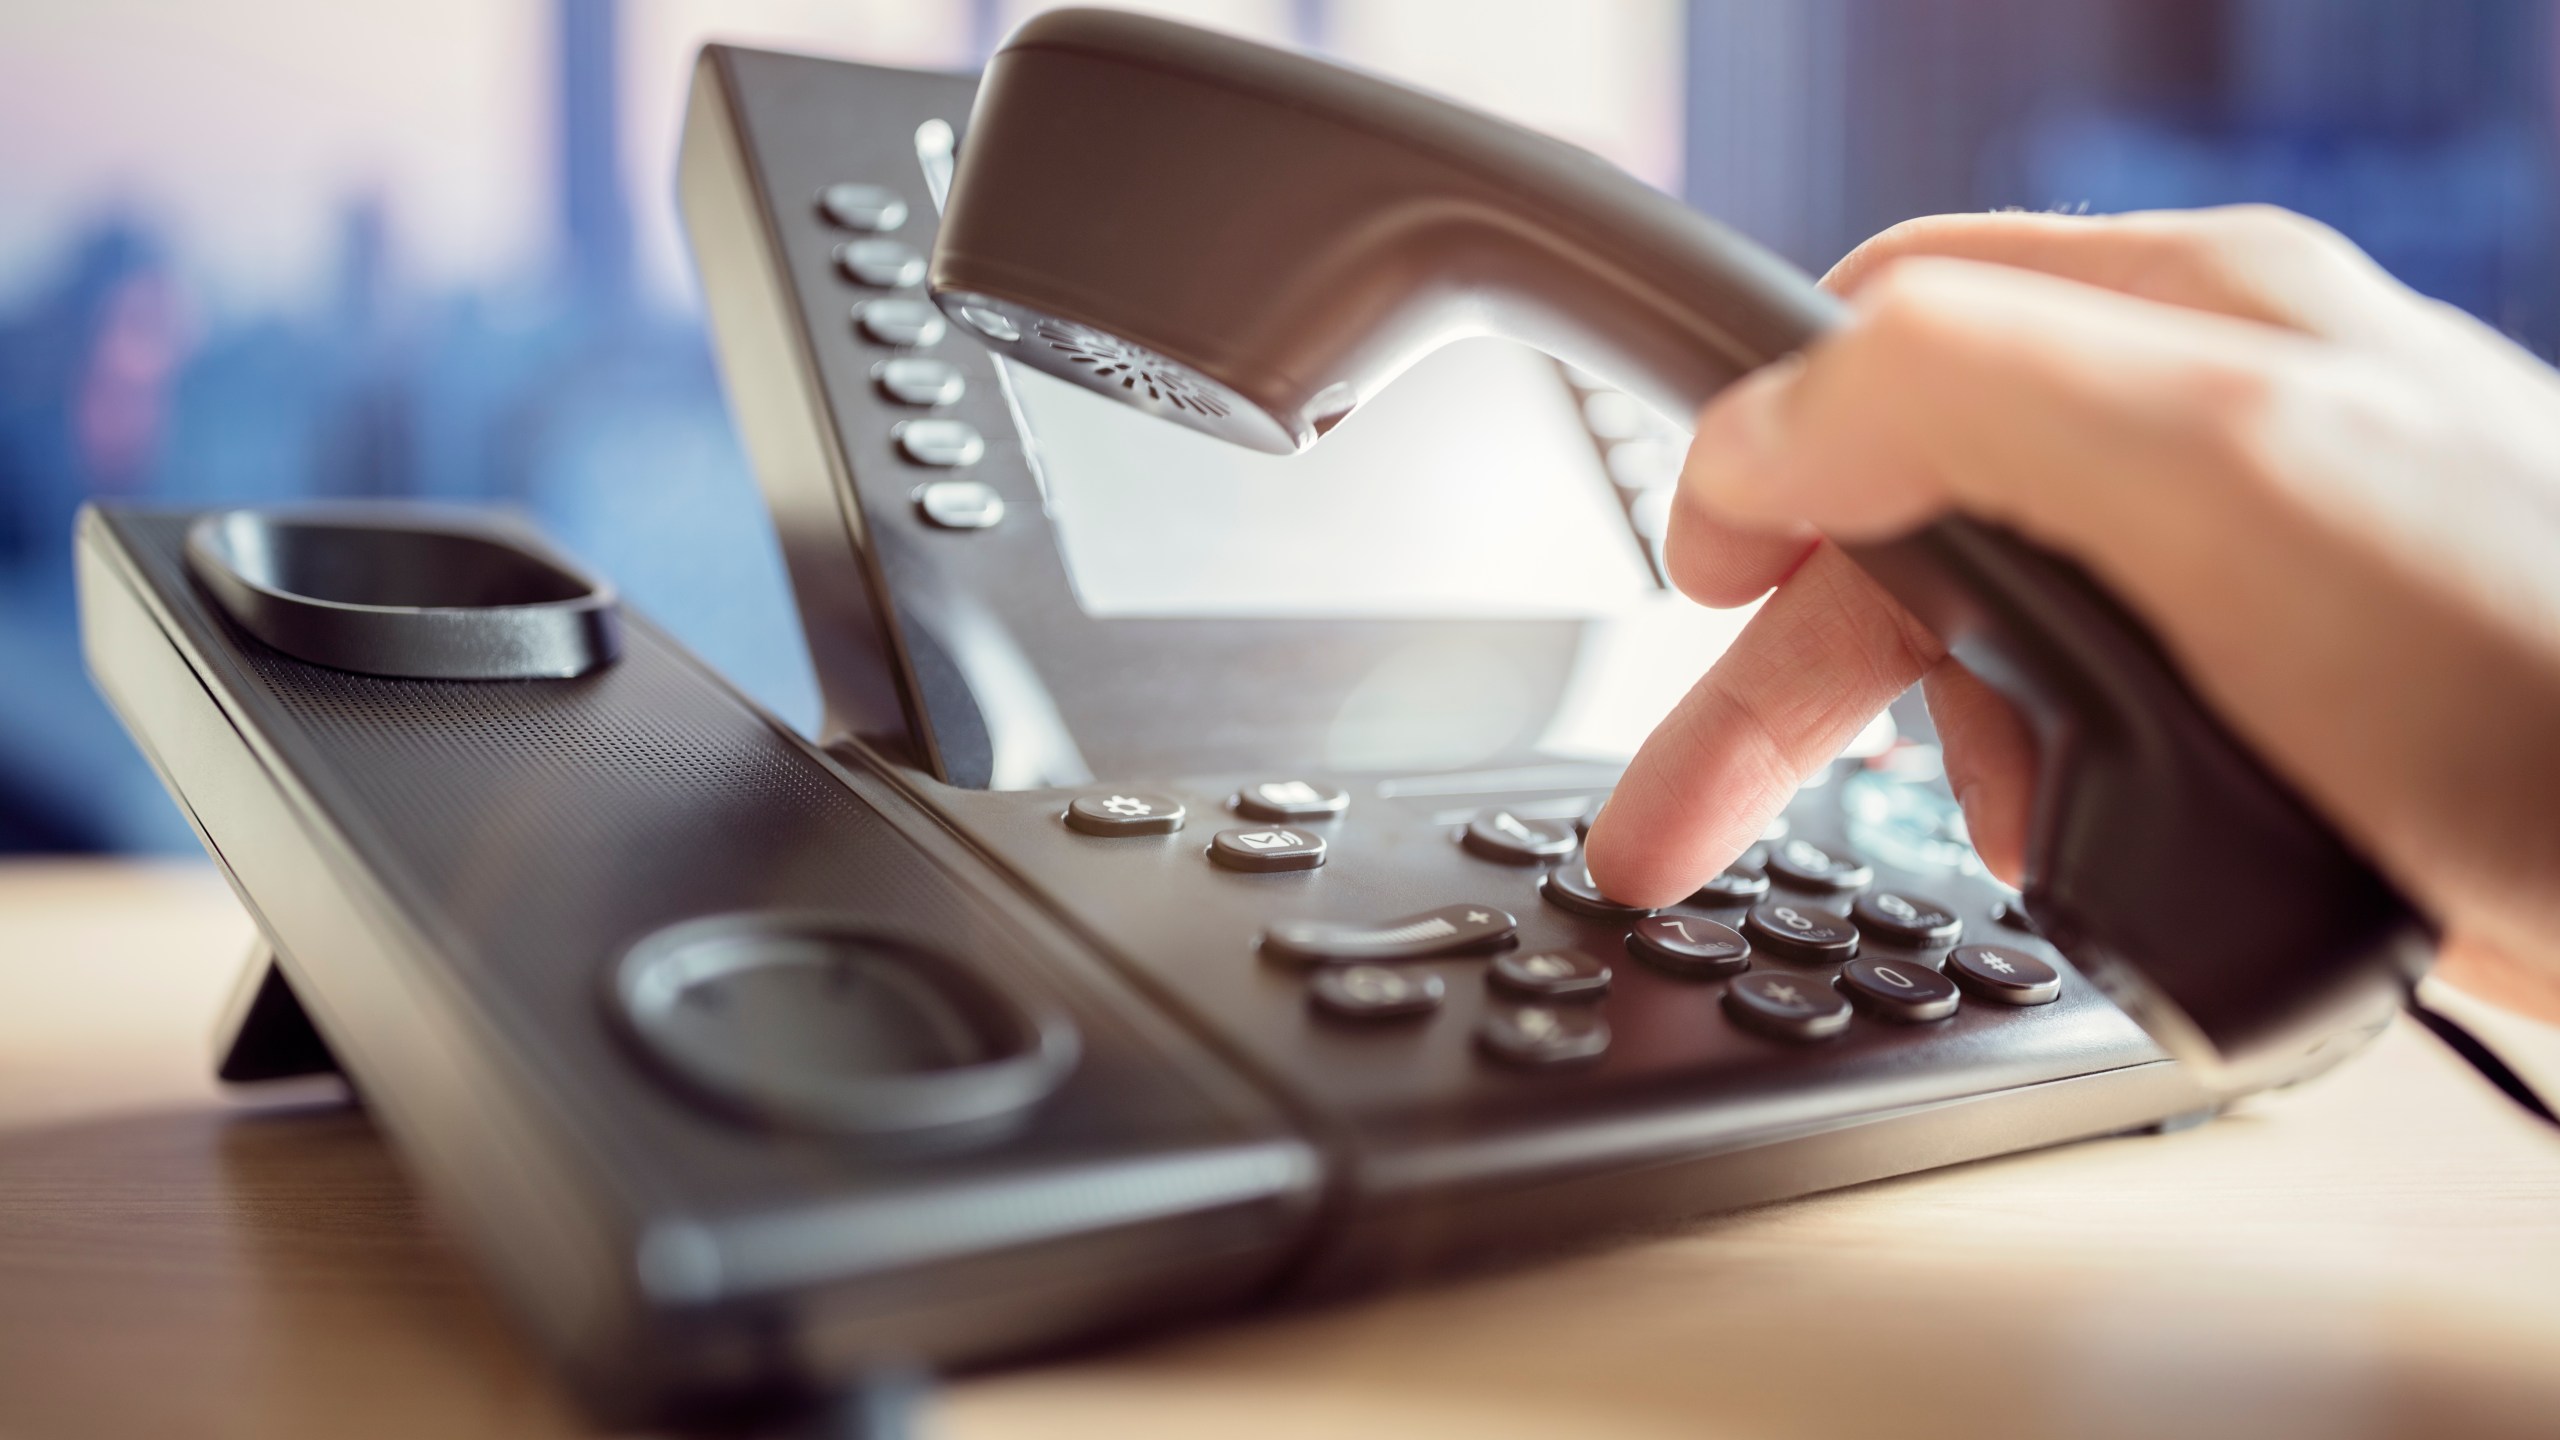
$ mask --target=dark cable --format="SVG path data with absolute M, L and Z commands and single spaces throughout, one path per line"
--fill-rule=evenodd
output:
M 2520 1107 L 2547 1124 L 2560 1128 L 2560 1117 L 2530 1084 L 2462 1024 L 2425 1004 L 2412 989 L 2406 998 L 2406 1008 L 2411 1016 L 2457 1054 L 2480 1075 Z

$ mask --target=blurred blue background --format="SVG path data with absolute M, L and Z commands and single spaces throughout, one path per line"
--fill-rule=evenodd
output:
M 726 418 L 673 219 L 671 157 L 692 48 L 714 37 L 904 64 L 970 69 L 1034 5 L 968 0 L 94 0 L 74 6 L 13 0 L 0 20 L 0 487 L 0 851 L 191 849 L 185 826 L 85 680 L 77 652 L 68 558 L 72 513 L 90 496 L 205 504 L 341 495 L 414 497 L 520 506 L 753 694 L 804 727 L 818 708 L 769 531 Z M 1873 230 L 1915 213 L 2005 206 L 2121 209 L 2266 199 L 2329 220 L 2411 284 L 2479 314 L 2548 356 L 2560 343 L 2560 267 L 2554 260 L 2555 36 L 2544 0 L 1192 0 L 1152 8 L 1329 52 L 1496 108 L 1594 148 L 1818 270 Z

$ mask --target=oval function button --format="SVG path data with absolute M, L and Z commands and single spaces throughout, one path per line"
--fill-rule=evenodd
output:
M 1570 854 L 1577 848 L 1578 838 L 1570 822 L 1524 817 L 1504 808 L 1482 812 L 1467 824 L 1462 841 L 1470 851 L 1487 858 L 1511 864 L 1538 864 Z
M 867 301 L 854 309 L 854 317 L 864 335 L 880 344 L 904 348 L 934 345 L 947 334 L 947 324 L 938 310 L 922 300 L 897 298 Z
M 1490 905 L 1459 904 L 1375 924 L 1312 921 L 1284 923 L 1267 929 L 1260 943 L 1265 952 L 1281 959 L 1304 963 L 1391 961 L 1417 959 L 1496 946 L 1510 940 L 1518 925 L 1512 914 Z
M 1479 1043 L 1490 1056 L 1508 1063 L 1531 1066 L 1566 1064 L 1594 1060 L 1604 1052 L 1610 1040 L 1609 1026 L 1591 1008 L 1529 1005 L 1496 1008 L 1485 1017 L 1478 1032 Z
M 1863 887 L 1872 880 L 1872 871 L 1864 862 L 1853 856 L 1833 853 L 1800 837 L 1777 842 L 1770 853 L 1768 868 L 1776 879 L 1784 883 L 1817 890 L 1846 891 Z
M 1613 971 L 1604 963 L 1580 950 L 1511 951 L 1495 957 L 1488 968 L 1488 982 L 1516 994 L 1542 999 L 1595 999 L 1609 987 Z
M 1808 905 L 1778 899 L 1757 905 L 1746 918 L 1744 929 L 1751 939 L 1771 952 L 1787 959 L 1819 963 L 1844 961 L 1856 954 L 1858 932 L 1848 921 Z
M 1020 327 L 1003 312 L 985 304 L 969 303 L 959 306 L 959 317 L 974 330 L 989 339 L 1002 343 L 1012 343 L 1021 339 Z
M 1737 863 L 1711 878 L 1692 895 L 1691 902 L 1706 906 L 1729 906 L 1749 904 L 1765 896 L 1770 888 L 1769 878 L 1765 871 L 1750 865 Z
M 1949 955 L 1946 969 L 1953 979 L 1978 996 L 2004 1005 L 2027 1006 L 2048 1003 L 2059 997 L 2060 976 L 2052 966 L 2020 951 L 2002 946 L 1976 945 L 1957 948 Z
M 1350 797 L 1342 788 L 1299 779 L 1279 779 L 1251 783 L 1239 789 L 1232 801 L 1233 808 L 1244 815 L 1267 820 L 1298 820 L 1334 817 L 1346 811 Z
M 984 455 L 985 443 L 979 431 L 967 422 L 953 419 L 931 418 L 903 421 L 893 431 L 899 449 L 906 458 L 914 463 L 941 468 L 957 468 L 974 464 Z
M 919 356 L 899 356 L 881 362 L 872 373 L 883 393 L 902 404 L 919 407 L 934 407 L 956 403 L 966 392 L 966 379 L 957 368 L 941 360 Z
M 1747 968 L 1752 946 L 1739 932 L 1719 923 L 1690 915 L 1662 914 L 1643 917 L 1636 922 L 1626 944 L 1632 953 L 1664 970 L 1690 979 L 1733 974 Z
M 1113 792 L 1080 796 L 1070 803 L 1064 821 L 1073 829 L 1086 834 L 1111 837 L 1173 833 L 1183 827 L 1185 808 L 1177 801 L 1157 794 Z
M 1831 986 L 1811 977 L 1779 971 L 1756 971 L 1734 978 L 1722 999 L 1728 1014 L 1741 1025 L 1774 1038 L 1799 1041 L 1816 1041 L 1836 1036 L 1848 1026 L 1852 1007 Z
M 1400 1018 L 1426 1013 L 1438 1007 L 1445 995 L 1445 983 L 1435 974 L 1399 971 L 1379 966 L 1360 965 L 1329 968 L 1315 974 L 1310 982 L 1310 997 L 1319 1008 L 1339 1017 L 1362 1020 Z
M 1950 908 L 1929 900 L 1894 891 L 1877 891 L 1859 897 L 1852 906 L 1853 917 L 1863 932 L 1880 940 L 1918 948 L 1940 948 L 1954 944 L 1961 935 L 1962 923 Z
M 1934 970 L 1915 960 L 1878 960 L 1869 958 L 1850 961 L 1841 971 L 1839 986 L 1856 1003 L 1884 1018 L 1903 1023 L 1922 1023 L 1946 1018 L 1958 1009 L 1959 997 L 1956 986 Z
M 1212 839 L 1209 855 L 1218 865 L 1229 869 L 1254 873 L 1313 870 L 1323 864 L 1326 857 L 1326 841 L 1304 830 L 1271 827 L 1230 829 L 1218 832 Z
M 1592 881 L 1584 862 L 1576 858 L 1549 871 L 1541 877 L 1540 892 L 1548 902 L 1570 912 L 1605 921 L 1624 922 L 1652 913 L 1650 909 L 1625 905 L 1610 898 Z
M 912 246 L 894 239 L 873 237 L 851 241 L 839 246 L 834 254 L 840 273 L 848 280 L 873 288 L 896 289 L 916 285 L 923 280 L 926 270 L 925 257 Z
M 919 488 L 916 499 L 919 510 L 927 521 L 941 528 L 960 530 L 986 529 L 998 524 L 1006 513 L 1005 503 L 992 487 L 974 480 L 951 480 L 931 483 Z
M 909 205 L 895 192 L 879 185 L 845 182 L 828 186 L 820 193 L 819 206 L 824 218 L 840 228 L 866 232 L 894 231 L 908 219 Z

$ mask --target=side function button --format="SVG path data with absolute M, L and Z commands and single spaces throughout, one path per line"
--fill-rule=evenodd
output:
M 1578 847 L 1578 836 L 1570 822 L 1522 817 L 1507 809 L 1486 810 L 1468 823 L 1462 841 L 1470 851 L 1487 858 L 1510 864 L 1538 864 L 1570 854 Z
M 1395 970 L 1379 966 L 1359 965 L 1329 968 L 1316 973 L 1310 981 L 1310 998 L 1320 1009 L 1342 1018 L 1366 1020 L 1408 1017 L 1436 1010 L 1444 998 L 1446 986 L 1438 975 Z
M 1106 837 L 1167 834 L 1180 830 L 1185 820 L 1185 808 L 1175 800 L 1156 794 L 1113 792 L 1081 796 L 1070 802 L 1064 822 L 1081 833 Z
M 1743 928 L 1753 941 L 1784 958 L 1815 963 L 1833 963 L 1849 959 L 1857 952 L 1858 931 L 1847 920 L 1810 906 L 1782 900 L 1765 902 L 1750 910 Z
M 1708 880 L 1691 897 L 1692 903 L 1710 907 L 1744 905 L 1758 900 L 1768 894 L 1770 883 L 1767 873 L 1758 867 L 1737 863 Z
M 1801 838 L 1782 840 L 1774 845 L 1767 866 L 1778 881 L 1804 888 L 1828 891 L 1846 891 L 1858 889 L 1872 882 L 1872 870 L 1855 856 L 1834 853 Z
M 1955 980 L 1980 998 L 2007 1005 L 2028 1006 L 2049 1003 L 2058 997 L 2061 977 L 2052 966 L 2020 951 L 2002 946 L 1976 945 L 1957 948 L 1948 958 L 1947 969 Z
M 1858 1005 L 1884 1018 L 1903 1023 L 1919 1023 L 1943 1019 L 1957 1011 L 1959 998 L 1956 986 L 1933 969 L 1911 960 L 1882 961 L 1869 958 L 1854 960 L 1844 966 L 1839 979 L 1840 988 Z
M 1488 968 L 1488 982 L 1516 994 L 1541 999 L 1595 999 L 1608 989 L 1613 973 L 1608 965 L 1582 951 L 1567 949 L 1504 953 L 1495 957 Z
M 1256 782 L 1242 787 L 1233 798 L 1233 806 L 1239 813 L 1264 820 L 1298 820 L 1334 817 L 1347 810 L 1349 794 L 1341 788 L 1300 779 L 1281 779 Z
M 1590 1008 L 1529 1005 L 1514 1007 L 1498 1007 L 1486 1016 L 1478 1032 L 1479 1043 L 1490 1056 L 1507 1063 L 1528 1066 L 1568 1064 L 1596 1059 L 1606 1050 L 1611 1036 L 1606 1022 Z
M 926 258 L 912 246 L 894 239 L 873 237 L 850 241 L 838 247 L 834 255 L 840 272 L 847 280 L 873 288 L 896 289 L 913 286 L 923 281 L 926 271 Z
M 1813 978 L 1777 971 L 1756 971 L 1734 978 L 1722 999 L 1727 1013 L 1740 1025 L 1775 1038 L 1798 1041 L 1817 1041 L 1836 1036 L 1846 1028 L 1851 1018 L 1851 1005 L 1831 987 Z
M 941 360 L 918 356 L 899 356 L 881 362 L 872 373 L 883 393 L 901 404 L 927 408 L 957 403 L 966 393 L 966 379 L 957 368 Z
M 1541 877 L 1540 892 L 1548 902 L 1572 913 L 1620 924 L 1652 913 L 1649 909 L 1621 904 L 1600 891 L 1589 875 L 1587 867 L 1578 857 L 1547 872 Z
M 928 303 L 920 300 L 896 298 L 868 301 L 854 308 L 854 319 L 865 336 L 879 344 L 903 348 L 930 346 L 940 341 L 947 332 L 947 324 L 940 312 Z
M 1852 915 L 1862 931 L 1878 939 L 1917 948 L 1942 948 L 1956 943 L 1962 932 L 1961 921 L 1948 907 L 1925 899 L 1893 891 L 1877 891 L 1862 896 L 1853 903 Z
M 958 468 L 975 464 L 984 455 L 985 441 L 974 425 L 955 419 L 925 418 L 903 421 L 894 428 L 895 439 L 901 453 L 912 463 L 940 468 Z
M 1510 940 L 1518 925 L 1514 916 L 1494 906 L 1459 904 L 1372 925 L 1321 921 L 1291 922 L 1269 928 L 1261 938 L 1262 949 L 1276 957 L 1302 963 L 1399 961 L 1490 948 Z
M 819 196 L 819 210 L 829 222 L 843 229 L 865 232 L 883 232 L 899 229 L 909 216 L 908 204 L 895 192 L 879 185 L 847 182 L 830 185 Z
M 1228 869 L 1256 873 L 1312 870 L 1324 864 L 1327 846 L 1323 839 L 1305 831 L 1274 827 L 1228 829 L 1215 834 L 1208 853 L 1217 864 Z
M 1752 945 L 1731 927 L 1689 915 L 1651 915 L 1637 920 L 1627 942 L 1631 952 L 1664 970 L 1683 977 L 1698 978 L 1731 974 L 1747 968 Z
M 946 480 L 927 484 L 918 490 L 916 500 L 919 511 L 927 521 L 941 528 L 960 530 L 975 530 L 991 528 L 1001 522 L 1006 512 L 1005 502 L 990 485 L 975 480 Z

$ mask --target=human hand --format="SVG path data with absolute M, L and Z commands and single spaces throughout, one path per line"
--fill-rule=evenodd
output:
M 1648 740 L 1590 833 L 1587 856 L 1596 882 L 1630 904 L 1671 904 L 1741 853 L 1803 780 L 1914 679 L 1922 680 L 1977 851 L 2013 884 L 2022 870 L 2034 747 L 2017 716 L 1827 539 L 1880 540 L 1962 509 L 2076 559 L 2149 625 L 2199 693 L 2251 747 L 2448 930 L 2449 946 L 2560 1011 L 2560 375 L 2474 320 L 2404 289 L 2333 232 L 2281 211 L 2253 208 L 2100 218 L 2005 214 L 1915 220 L 1870 240 L 1825 279 L 1851 301 L 1852 321 L 1805 353 L 1733 386 L 1703 411 L 1673 512 L 1665 563 L 1683 592 L 1712 606 L 1770 596 L 1743 634 Z

